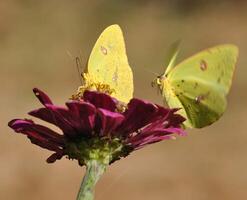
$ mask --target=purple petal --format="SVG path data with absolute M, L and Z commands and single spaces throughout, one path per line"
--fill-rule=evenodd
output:
M 38 118 L 44 120 L 57 126 L 64 132 L 64 134 L 70 137 L 74 137 L 78 134 L 85 134 L 87 135 L 91 133 L 93 128 L 94 128 L 94 120 L 96 111 L 95 107 L 91 104 L 81 101 L 71 101 L 66 103 L 68 109 L 66 108 L 53 105 L 46 105 L 46 108 L 41 108 L 30 112 L 29 114 Z
M 77 132 L 85 133 L 89 133 L 93 131 L 94 125 L 96 110 L 94 106 L 92 104 L 80 101 L 71 101 L 66 103 L 67 107 L 68 106 L 70 113 L 72 117 L 73 122 L 73 126 L 79 131 Z
M 40 108 L 29 112 L 28 114 L 32 116 L 36 117 L 50 123 L 55 125 L 59 127 L 58 123 L 57 125 L 57 120 L 53 112 L 50 110 L 46 108 Z
M 99 128 L 100 126 L 100 135 L 108 135 L 112 133 L 123 121 L 124 120 L 124 116 L 121 114 L 116 112 L 112 112 L 104 109 L 98 109 L 98 114 L 100 119 L 98 124 L 97 125 Z
M 33 143 L 43 148 L 45 148 L 49 150 L 59 152 L 64 145 L 64 140 L 63 136 L 60 135 L 48 128 L 34 123 L 30 120 L 15 119 L 11 121 L 10 121 L 8 125 L 18 133 L 22 133 L 28 136 L 28 137 L 31 141 Z
M 47 105 L 47 107 L 46 108 L 42 108 L 35 110 L 32 111 L 28 113 L 30 115 L 38 118 L 53 124 L 60 128 L 64 133 L 65 134 L 69 136 L 75 136 L 76 134 L 76 132 L 71 122 L 72 121 L 67 119 L 70 118 L 70 115 L 66 109 L 64 108 L 52 105 Z
M 88 91 L 88 90 L 84 92 L 83 96 L 83 100 L 89 102 L 95 106 L 97 108 L 102 108 L 111 111 L 115 111 L 116 109 L 116 105 L 117 101 L 115 99 L 104 93 L 101 93 L 93 91 Z
M 146 140 L 146 138 L 161 136 L 168 135 L 172 133 L 166 131 L 166 129 L 154 129 L 156 130 L 152 130 L 148 132 L 140 131 L 142 132 L 138 133 L 135 135 L 127 139 L 129 141 L 127 142 L 134 143 L 141 143 Z
M 180 127 L 181 125 L 186 119 L 182 116 L 178 114 L 173 113 L 177 111 L 176 109 L 172 114 L 171 112 L 168 118 L 168 122 L 167 127 Z
M 36 88 L 34 88 L 33 91 L 35 95 L 44 106 L 48 104 L 53 104 L 49 97 L 45 93 L 40 90 Z
M 57 152 L 53 153 L 50 157 L 48 157 L 46 161 L 48 162 L 46 163 L 54 163 L 56 160 L 60 160 L 64 155 L 65 154 L 61 151 L 62 152 Z
M 171 109 L 162 107 L 162 106 L 155 104 L 157 108 L 157 112 L 152 120 L 152 121 L 156 121 L 162 118 L 162 119 L 166 119 L 171 111 Z
M 174 138 L 173 134 L 177 134 L 181 136 L 185 136 L 186 134 L 186 132 L 180 128 L 155 128 L 148 131 L 142 131 L 138 134 L 127 139 L 126 142 L 131 144 L 132 146 L 137 147 L 156 142 L 166 139 L 170 139 Z
M 185 132 L 186 131 L 181 128 L 177 128 L 171 127 L 172 128 L 167 128 L 165 129 L 167 133 L 168 131 L 170 134 L 174 133 L 180 136 L 187 136 L 187 133 Z
M 136 150 L 137 150 L 147 145 L 159 142 L 165 140 L 175 139 L 176 138 L 172 135 L 162 135 L 164 136 L 155 137 L 149 136 L 151 137 L 145 138 L 146 139 L 141 141 L 137 141 L 133 143 L 131 143 L 131 144 L 135 151 Z
M 124 113 L 123 113 L 125 117 L 125 120 L 119 129 L 120 132 L 124 132 L 123 134 L 127 135 L 126 134 L 134 132 L 150 123 L 155 116 L 156 112 L 157 114 L 158 106 L 157 108 L 154 104 L 150 103 L 137 99 L 133 99 L 129 102 L 127 111 Z

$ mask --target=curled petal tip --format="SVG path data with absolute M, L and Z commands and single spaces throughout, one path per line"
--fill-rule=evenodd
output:
M 37 88 L 33 88 L 33 91 L 35 95 L 43 105 L 49 104 L 53 104 L 51 100 L 48 96 L 49 95 L 47 95 L 42 91 Z

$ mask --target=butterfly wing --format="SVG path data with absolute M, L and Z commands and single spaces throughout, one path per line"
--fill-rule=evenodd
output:
M 233 45 L 220 45 L 203 51 L 187 59 L 176 66 L 168 73 L 163 76 L 162 87 L 162 93 L 170 107 L 178 107 L 182 109 L 179 111 L 186 119 L 185 126 L 190 127 L 201 128 L 211 124 L 220 118 L 226 108 L 226 95 L 228 94 L 231 84 L 234 70 L 238 54 L 238 48 Z
M 109 85 L 114 91 L 112 95 L 122 102 L 128 102 L 132 98 L 133 94 L 133 78 L 132 71 L 128 63 L 123 35 L 121 29 L 118 25 L 111 25 L 104 30 L 98 39 L 93 49 L 89 58 L 88 63 L 86 70 L 93 82 L 101 83 Z
M 177 57 L 179 52 L 179 47 L 181 42 L 182 41 L 178 40 L 173 43 L 171 45 L 168 51 L 167 56 L 167 60 L 165 62 L 165 66 L 167 66 L 166 70 L 166 74 L 167 74 L 172 70 L 175 65 Z

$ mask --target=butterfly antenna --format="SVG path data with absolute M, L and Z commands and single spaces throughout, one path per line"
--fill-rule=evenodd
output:
M 78 72 L 79 78 L 81 85 L 83 84 L 82 79 L 81 63 L 81 61 L 79 57 L 78 56 L 75 58 L 77 71 Z
M 82 60 L 83 56 L 82 52 L 83 51 L 79 50 L 79 61 L 80 65 L 81 69 L 80 67 L 81 71 L 81 75 L 83 70 L 84 71 L 85 71 L 85 67 L 86 66 L 82 67 L 82 62 L 81 62 L 83 59 Z
M 81 63 L 80 58 L 77 56 L 75 59 L 76 66 L 79 77 L 79 80 L 81 84 L 83 84 L 82 81 L 82 74 L 80 69 Z M 67 50 L 67 54 L 71 59 L 74 63 L 74 58 L 70 52 L 71 51 Z

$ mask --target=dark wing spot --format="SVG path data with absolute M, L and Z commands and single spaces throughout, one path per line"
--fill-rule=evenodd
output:
M 201 103 L 201 101 L 205 100 L 209 95 L 211 93 L 207 92 L 206 94 L 198 95 L 195 99 L 195 103 L 197 104 Z
M 101 52 L 105 55 L 107 55 L 107 50 L 104 46 L 100 46 L 102 47 L 100 48 Z
M 182 79 L 181 82 L 184 83 L 186 81 Z
M 221 78 L 220 76 L 217 80 L 217 83 L 220 83 L 221 82 Z
M 196 82 L 195 81 L 194 88 L 195 90 L 198 86 L 198 83 Z
M 207 62 L 205 60 L 201 60 L 200 63 L 200 69 L 203 71 L 207 70 Z
M 203 98 L 203 96 L 201 95 L 197 96 L 195 99 L 195 103 L 198 104 L 200 103 Z

